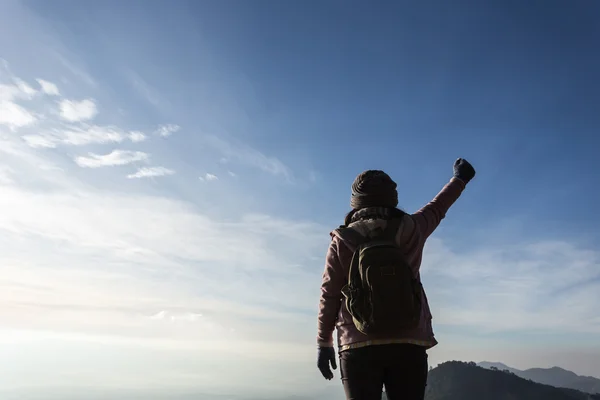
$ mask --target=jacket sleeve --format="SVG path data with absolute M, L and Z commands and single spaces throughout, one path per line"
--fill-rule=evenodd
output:
M 424 240 L 431 235 L 439 225 L 444 218 L 449 209 L 460 196 L 466 185 L 462 180 L 453 177 L 434 198 L 434 199 L 412 215 L 421 234 Z
M 325 266 L 322 278 L 321 291 L 319 304 L 317 345 L 327 347 L 333 347 L 333 335 L 338 314 L 340 309 L 342 297 L 341 290 L 345 282 L 343 273 L 343 269 L 338 256 L 338 239 L 334 238 L 331 242 L 327 252 Z

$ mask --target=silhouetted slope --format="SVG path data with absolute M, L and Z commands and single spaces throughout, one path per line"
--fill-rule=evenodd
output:
M 550 386 L 523 379 L 513 374 L 500 371 L 485 369 L 473 363 L 468 363 L 453 361 L 441 364 L 429 372 L 426 400 L 568 400 L 600 400 L 600 395 L 592 395 L 574 390 Z
M 578 375 L 573 372 L 558 367 L 546 368 L 533 368 L 525 370 L 520 370 L 509 367 L 501 363 L 484 362 L 477 364 L 484 368 L 496 368 L 500 370 L 508 370 L 525 379 L 531 379 L 532 381 L 553 386 L 573 389 L 588 393 L 600 393 L 600 379 L 592 377 Z
M 528 379 L 538 382 L 560 387 L 566 387 L 590 393 L 600 393 L 600 379 L 586 376 L 580 376 L 570 371 L 557 367 L 547 369 L 535 368 L 526 370 L 522 372 L 522 376 Z

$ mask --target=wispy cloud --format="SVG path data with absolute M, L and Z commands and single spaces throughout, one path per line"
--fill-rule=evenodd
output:
M 481 332 L 519 332 L 523 333 L 539 331 L 558 333 L 600 333 L 600 325 L 594 305 L 600 303 L 600 256 L 598 252 L 578 247 L 566 241 L 540 241 L 534 244 L 529 243 L 498 247 L 494 246 L 478 248 L 466 253 L 455 253 L 441 239 L 432 238 L 430 242 L 422 274 L 427 281 L 432 303 L 439 307 L 436 319 L 438 324 L 477 330 Z M 461 287 L 460 294 L 455 293 L 455 287 Z
M 23 94 L 19 88 L 15 85 L 11 84 L 0 84 L 0 101 L 10 101 L 14 100 L 17 96 L 22 96 Z
M 14 131 L 19 128 L 33 124 L 37 119 L 36 114 L 16 102 L 19 100 L 29 100 L 35 95 L 36 91 L 23 81 L 10 75 L 8 75 L 9 83 L 0 83 L 0 125 L 4 125 Z M 9 74 L 8 65 L 4 61 L 0 76 Z
M 146 167 L 140 168 L 134 173 L 127 176 L 130 179 L 148 178 L 165 176 L 169 175 L 173 175 L 176 171 L 160 166 L 155 167 Z
M 263 171 L 273 175 L 282 177 L 290 182 L 293 178 L 290 170 L 285 164 L 275 157 L 270 157 L 250 147 L 232 139 L 227 141 L 214 135 L 208 135 L 205 139 L 212 147 L 221 152 L 227 162 L 234 160 L 242 164 L 258 168 Z
M 46 94 L 52 96 L 59 96 L 60 92 L 56 84 L 53 83 L 42 79 L 37 79 L 37 81 L 40 86 L 42 91 Z
M 144 140 L 141 133 L 136 131 L 128 132 L 116 126 L 101 126 L 95 125 L 83 124 L 79 126 L 71 126 L 42 130 L 36 134 L 23 135 L 23 139 L 32 147 L 38 147 L 55 148 L 60 145 L 82 146 L 92 144 L 120 143 L 126 140 L 137 142 Z
M 14 81 L 19 90 L 26 98 L 31 99 L 37 92 L 36 90 L 32 88 L 29 84 L 22 80 L 15 77 Z
M 155 133 L 156 134 L 160 136 L 165 138 L 170 136 L 174 133 L 180 130 L 180 126 L 173 124 L 166 124 L 168 125 L 163 125 L 159 126 Z
M 145 80 L 137 73 L 129 69 L 125 69 L 125 74 L 129 79 L 133 88 L 138 92 L 138 94 L 155 107 L 160 107 L 162 102 L 156 90 Z
M 0 100 L 0 125 L 4 125 L 13 130 L 33 124 L 37 119 L 34 114 L 18 104 L 12 101 Z
M 82 66 L 77 64 L 70 59 L 71 53 L 68 60 L 63 53 L 67 49 L 60 49 L 63 51 L 59 51 L 51 48 L 46 50 L 64 67 L 83 82 L 90 86 L 95 87 L 97 86 L 97 82 L 86 72 Z
M 61 117 L 65 120 L 70 122 L 85 121 L 93 119 L 98 113 L 97 107 L 95 101 L 92 99 L 85 99 L 80 101 L 64 99 L 59 103 Z
M 199 320 L 199 319 L 203 317 L 203 313 L 197 313 L 189 312 L 183 313 L 171 312 L 164 310 L 150 316 L 149 318 L 155 320 L 163 320 L 178 321 L 195 322 Z
M 135 131 L 131 131 L 133 132 L 129 132 L 128 137 L 133 143 L 138 143 L 146 140 L 148 138 L 147 137 L 143 132 Z
M 214 181 L 218 180 L 218 177 L 216 175 L 209 173 L 207 173 L 203 176 L 202 176 L 198 178 L 202 181 Z
M 101 155 L 90 153 L 86 156 L 81 156 L 75 157 L 74 161 L 81 167 L 88 168 L 94 168 L 125 165 L 137 162 L 149 160 L 149 154 L 139 151 L 118 150 L 114 150 L 106 155 Z

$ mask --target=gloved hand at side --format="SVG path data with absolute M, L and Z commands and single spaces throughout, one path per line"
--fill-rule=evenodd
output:
M 335 357 L 335 352 L 334 347 L 318 347 L 318 357 L 317 364 L 320 371 L 325 379 L 330 380 L 334 377 L 332 370 L 330 368 L 330 363 L 333 370 L 337 370 L 337 365 Z

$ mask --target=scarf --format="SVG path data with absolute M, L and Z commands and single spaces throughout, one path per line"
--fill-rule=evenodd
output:
M 355 211 L 351 218 L 351 223 L 367 220 L 379 219 L 383 219 L 387 220 L 404 215 L 405 213 L 397 208 L 381 207 L 368 207 Z

